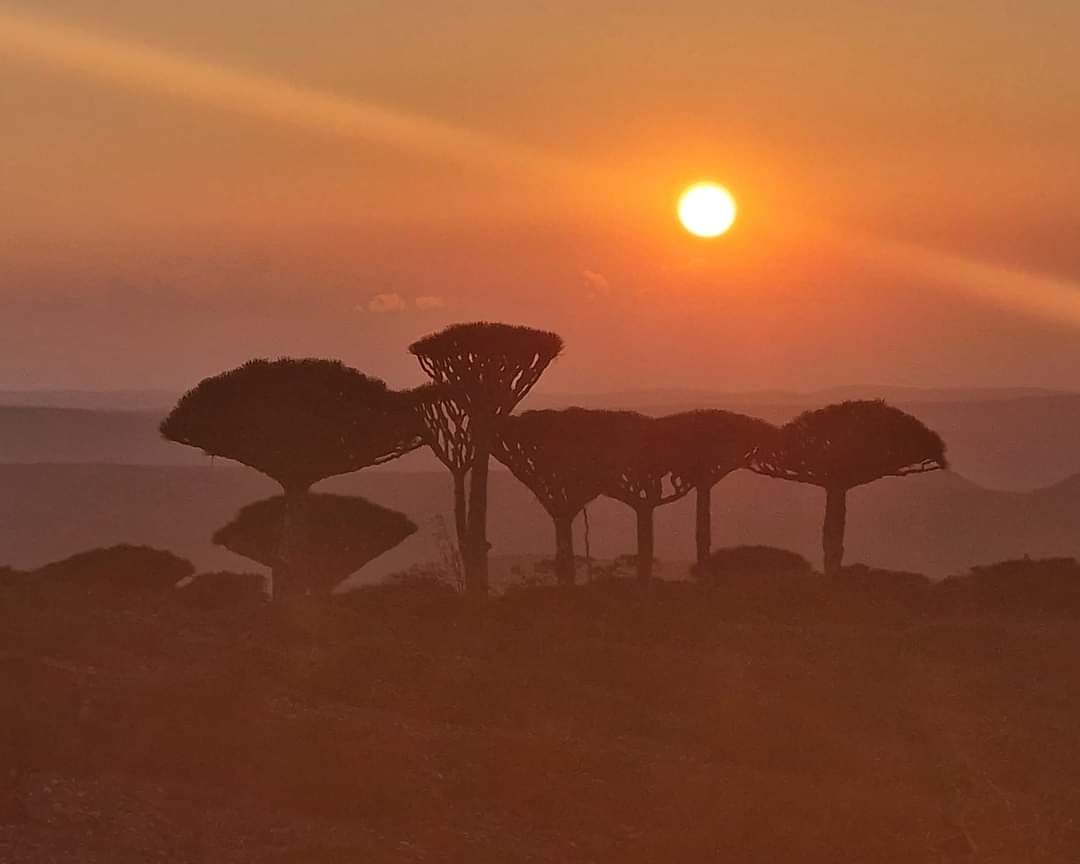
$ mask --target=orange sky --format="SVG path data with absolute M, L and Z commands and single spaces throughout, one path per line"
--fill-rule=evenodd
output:
M 1080 69 L 1074 56 L 1080 9 L 1067 2 L 831 3 L 810 13 L 807 4 L 761 3 L 727 11 L 707 2 L 550 4 L 495 2 L 393 4 L 329 0 L 313 5 L 276 0 L 159 4 L 136 0 L 0 0 L 0 200 L 5 216 L 0 223 L 0 387 L 178 387 L 253 355 L 296 353 L 337 356 L 401 385 L 419 377 L 403 344 L 450 321 L 488 317 L 546 326 L 564 333 L 569 348 L 546 382 L 549 389 L 821 387 L 841 383 L 1080 385 Z M 741 217 L 731 235 L 711 242 L 690 238 L 674 222 L 674 203 L 681 187 L 704 176 L 726 183 L 740 201 Z

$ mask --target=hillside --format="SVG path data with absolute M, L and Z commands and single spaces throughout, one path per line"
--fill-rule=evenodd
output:
M 0 859 L 7 864 L 79 861 L 88 864 L 309 864 L 468 861 L 495 864 L 708 862 L 1074 864 L 1080 854 L 1076 661 L 1077 618 L 936 614 L 839 598 L 822 606 L 742 607 L 739 596 L 682 585 L 662 586 L 645 599 L 630 585 L 608 584 L 565 594 L 532 590 L 477 606 L 451 596 L 387 591 L 351 597 L 297 619 L 270 608 L 199 611 L 164 598 L 114 608 L 5 591 L 0 602 L 0 698 L 8 708 L 0 732 Z

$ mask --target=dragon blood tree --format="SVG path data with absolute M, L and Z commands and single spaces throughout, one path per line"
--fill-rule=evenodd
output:
M 281 485 L 284 495 L 279 545 L 273 565 L 274 594 L 302 593 L 307 589 L 299 549 L 304 545 L 305 509 L 309 488 L 319 480 L 389 461 L 422 445 L 422 439 L 410 396 L 392 391 L 380 380 L 365 375 L 334 360 L 285 358 L 272 361 L 258 359 L 203 381 L 181 398 L 159 428 L 166 439 L 199 448 L 208 455 L 235 460 L 267 475 Z
M 646 587 L 651 582 L 655 549 L 654 512 L 657 507 L 674 502 L 685 496 L 692 487 L 672 485 L 672 472 L 676 461 L 675 440 L 669 441 L 669 427 L 660 420 L 633 412 L 619 411 L 598 412 L 603 415 L 604 442 L 598 462 L 602 478 L 603 494 L 622 502 L 634 510 L 637 518 L 638 555 L 637 574 L 639 582 Z
M 754 452 L 767 444 L 776 433 L 776 428 L 763 420 L 723 410 L 710 409 L 684 412 L 659 418 L 657 422 L 664 430 L 665 445 L 671 460 L 671 483 L 676 490 L 696 490 L 696 520 L 695 533 L 697 563 L 704 564 L 711 552 L 711 489 L 731 472 L 748 466 Z
M 903 476 L 947 468 L 945 446 L 941 438 L 916 418 L 880 400 L 860 400 L 843 402 L 803 413 L 782 427 L 772 443 L 760 449 L 753 457 L 750 468 L 765 475 L 819 486 L 826 491 L 826 509 L 823 530 L 824 570 L 829 576 L 838 573 L 842 564 L 846 514 L 846 498 L 848 490 L 888 476 Z
M 563 343 L 558 335 L 525 327 L 494 323 L 456 324 L 413 343 L 410 348 L 423 369 L 467 415 L 475 453 L 469 479 L 468 512 L 466 522 L 467 541 L 463 550 L 467 591 L 485 595 L 488 587 L 487 498 L 489 464 L 497 421 L 509 414 L 528 393 L 562 349 Z
M 345 579 L 379 556 L 400 544 L 418 529 L 404 514 L 379 506 L 361 497 L 309 493 L 307 505 L 307 528 L 302 549 L 297 550 L 303 558 L 308 575 L 308 581 L 314 592 L 326 595 Z M 283 496 L 276 496 L 244 506 L 227 525 L 217 531 L 212 538 L 214 543 L 265 566 L 276 568 L 279 563 L 282 524 L 287 502 Z
M 603 487 L 599 453 L 606 437 L 607 413 L 579 408 L 532 411 L 506 417 L 500 421 L 494 445 L 494 456 L 508 468 L 514 476 L 532 491 L 554 522 L 556 547 L 555 564 L 557 580 L 561 585 L 572 585 L 575 580 L 575 563 L 572 526 L 574 520 L 587 504 L 601 494 Z

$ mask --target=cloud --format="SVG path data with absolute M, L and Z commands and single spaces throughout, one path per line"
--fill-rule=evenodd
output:
M 431 310 L 444 308 L 446 304 L 445 300 L 442 296 L 428 295 L 422 295 L 415 298 L 415 305 L 417 309 L 424 310 Z
M 400 294 L 394 293 L 380 293 L 368 300 L 365 307 L 367 311 L 375 313 L 392 313 L 401 312 L 405 310 L 407 306 L 406 302 Z
M 610 295 L 612 287 L 609 279 L 601 273 L 592 270 L 586 269 L 581 274 L 584 285 L 586 289 L 586 298 L 589 300 L 596 300 Z

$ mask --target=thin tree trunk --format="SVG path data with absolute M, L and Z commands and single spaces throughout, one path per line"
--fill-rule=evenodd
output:
M 465 472 L 455 472 L 453 476 L 454 490 L 454 511 L 456 535 L 459 557 L 464 561 L 468 540 L 467 517 L 466 479 Z
M 653 507 L 644 507 L 637 510 L 637 526 L 638 548 L 637 575 L 639 583 L 643 586 L 647 586 L 651 583 L 654 553 L 654 538 Z
M 826 509 L 823 530 L 823 552 L 825 573 L 830 576 L 837 575 L 841 569 L 844 550 L 843 546 L 846 520 L 846 490 L 841 488 L 831 488 L 826 490 Z
M 487 502 L 490 447 L 489 441 L 478 436 L 476 447 L 476 459 L 470 473 L 469 507 L 467 531 L 469 540 L 467 544 L 466 567 L 466 591 L 472 594 L 485 596 L 488 592 L 488 545 L 486 532 L 487 514 Z
M 555 569 L 558 584 L 562 586 L 574 586 L 576 579 L 572 528 L 573 517 L 553 517 L 555 529 L 556 550 L 555 557 Z
M 307 488 L 303 489 L 288 489 L 284 492 L 282 525 L 280 534 L 277 565 L 272 569 L 272 593 L 275 600 L 288 596 L 298 596 L 304 594 L 307 588 L 307 580 L 305 571 L 304 552 L 306 542 Z
M 590 524 L 587 506 L 583 508 L 584 530 L 584 541 L 587 579 L 591 584 L 593 577 L 593 571 L 591 551 Z
M 712 547 L 711 522 L 711 497 L 712 487 L 702 483 L 696 487 L 696 552 L 698 565 L 703 565 L 711 553 Z

